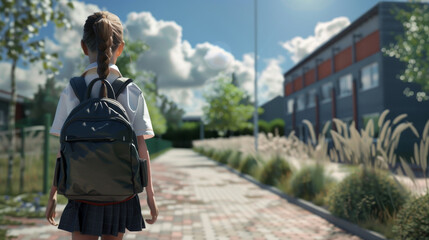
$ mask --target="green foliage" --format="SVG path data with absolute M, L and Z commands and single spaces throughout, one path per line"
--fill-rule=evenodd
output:
M 259 132 L 262 132 L 267 133 L 271 132 L 270 124 L 264 120 L 259 120 L 258 123 Z
M 425 195 L 408 202 L 403 209 L 400 210 L 397 216 L 393 230 L 397 239 L 429 239 L 429 194 Z
M 133 79 L 137 79 L 138 76 L 143 74 L 147 74 L 142 71 L 136 70 L 136 69 L 133 65 L 138 59 L 145 51 L 149 50 L 149 46 L 145 43 L 141 41 L 129 41 L 125 38 L 125 44 L 124 49 L 121 55 L 117 59 L 117 60 L 116 64 L 121 71 L 122 75 Z
M 230 156 L 234 154 L 234 151 L 230 149 L 226 149 L 228 150 L 223 150 L 221 153 L 220 157 L 218 161 L 225 164 L 228 163 L 228 158 L 229 160 Z
M 239 169 L 241 161 L 242 161 L 242 153 L 239 151 L 233 151 L 229 156 L 227 160 L 227 164 L 231 167 L 235 169 Z
M 386 172 L 374 169 L 367 169 L 365 168 L 351 174 L 344 179 L 330 192 L 328 200 L 329 210 L 335 215 L 349 220 L 356 223 L 363 222 L 376 219 L 383 223 L 396 214 L 406 201 L 407 198 L 403 188 L 397 183 Z
M 216 85 L 211 90 L 213 94 L 203 93 L 208 106 L 203 107 L 204 114 L 207 128 L 219 131 L 220 135 L 224 136 L 227 130 L 236 131 L 249 124 L 248 120 L 251 118 L 253 111 L 253 106 L 239 103 L 245 95 L 244 91 L 235 86 L 231 82 L 231 78 L 224 77 L 220 77 Z
M 276 155 L 273 157 L 265 163 L 261 170 L 259 177 L 259 179 L 262 183 L 270 185 L 276 186 L 280 183 L 286 181 L 290 176 L 292 172 L 291 168 L 288 162 L 282 157 L 278 155 Z
M 293 174 L 290 180 L 290 191 L 293 196 L 307 200 L 312 201 L 319 195 L 327 192 L 329 187 L 333 180 L 326 175 L 324 167 L 319 164 L 310 166 L 306 166 L 301 169 L 297 172 Z
M 421 101 L 429 99 L 426 93 L 429 93 L 429 38 L 426 36 L 429 36 L 429 6 L 426 4 L 410 3 L 407 9 L 396 9 L 394 14 L 397 20 L 401 22 L 404 30 L 403 34 L 396 36 L 397 43 L 391 45 L 387 48 L 383 48 L 382 51 L 391 57 L 397 58 L 402 62 L 406 63 L 405 71 L 400 76 L 400 80 L 407 82 L 414 82 L 420 84 L 424 92 L 418 92 L 416 95 L 417 100 Z M 408 88 L 403 92 L 408 96 L 413 96 L 414 92 Z
M 282 136 L 284 135 L 285 123 L 283 119 L 277 118 L 269 122 L 269 127 L 272 133 L 275 134 L 277 129 L 279 135 Z
M 46 113 L 50 113 L 52 117 L 55 115 L 56 107 L 58 103 L 61 92 L 61 88 L 55 86 L 55 80 L 52 78 L 48 78 L 44 86 L 39 85 L 38 91 L 34 95 L 32 102 L 27 103 L 31 109 L 30 114 L 30 118 L 31 124 L 40 125 L 44 124 L 44 117 Z
M 257 155 L 258 156 L 251 155 L 247 155 L 242 161 L 239 168 L 239 171 L 245 174 L 248 174 L 253 175 L 257 169 L 259 165 L 258 166 L 259 162 L 262 162 L 262 160 L 256 158 L 261 158 Z
M 58 57 L 57 53 L 50 54 L 46 52 L 45 48 L 44 39 L 37 38 L 40 31 L 48 22 L 53 21 L 57 27 L 61 27 L 68 26 L 68 20 L 65 16 L 64 12 L 59 9 L 53 10 L 58 5 L 58 1 L 54 0 L 32 1 L 1 0 L 0 9 L 0 19 L 2 19 L 0 26 L 0 60 L 5 59 L 15 61 L 21 60 L 24 64 L 31 62 L 42 61 L 44 69 L 53 72 L 58 71 L 57 64 L 52 64 L 52 61 Z M 70 1 L 67 5 L 69 8 L 73 8 L 73 5 Z

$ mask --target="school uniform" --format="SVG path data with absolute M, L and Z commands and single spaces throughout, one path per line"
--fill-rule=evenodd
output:
M 141 231 L 145 226 L 141 211 L 140 201 L 138 195 L 136 195 L 130 199 L 119 203 L 107 205 L 96 205 L 78 201 L 69 200 L 62 214 L 58 228 L 70 232 L 78 231 L 83 234 L 94 235 L 113 235 L 117 236 L 119 232 L 125 232 L 125 228 L 131 231 Z M 117 99 L 125 109 L 132 127 L 137 136 L 143 135 L 145 140 L 154 137 L 154 133 L 147 105 L 142 92 L 138 86 L 131 82 L 125 89 L 117 98 Z M 51 134 L 59 136 L 63 125 L 70 112 L 80 103 L 69 83 L 62 92 L 57 107 L 56 112 L 52 126 L 50 130 Z M 98 77 L 97 70 L 97 61 L 87 66 L 83 74 L 87 86 L 94 79 Z M 106 79 L 110 84 L 117 78 L 122 76 L 117 66 L 113 64 L 109 64 L 109 74 Z M 91 93 L 91 97 L 98 97 L 100 89 L 101 81 L 95 83 Z

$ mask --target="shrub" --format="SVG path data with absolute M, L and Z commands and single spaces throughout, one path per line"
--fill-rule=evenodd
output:
M 335 215 L 349 220 L 353 222 L 358 223 L 376 219 L 381 222 L 385 222 L 397 212 L 406 201 L 406 195 L 403 191 L 403 188 L 390 177 L 386 172 L 379 170 L 362 168 L 351 174 L 344 179 L 330 192 L 328 202 L 330 211 Z
M 230 155 L 227 161 L 227 164 L 231 167 L 235 169 L 239 169 L 240 164 L 242 159 L 242 153 L 238 151 L 233 151 Z
M 270 128 L 272 133 L 275 134 L 275 130 L 277 127 L 279 135 L 282 136 L 284 135 L 285 125 L 285 124 L 284 120 L 280 118 L 276 118 L 269 122 L 269 128 Z
M 233 153 L 233 150 L 229 149 L 222 151 L 222 154 L 221 154 L 219 162 L 226 164 L 228 161 L 228 160 Z
M 258 123 L 259 132 L 269 133 L 270 131 L 270 127 L 269 123 L 264 120 L 259 120 Z
M 326 176 L 324 167 L 318 164 L 317 165 L 309 166 L 304 167 L 297 172 L 293 174 L 290 180 L 290 191 L 293 196 L 307 200 L 312 201 L 320 194 L 323 194 L 327 192 L 329 186 L 333 181 L 332 179 Z
M 259 177 L 259 179 L 262 183 L 275 186 L 282 182 L 290 176 L 292 171 L 289 164 L 285 159 L 278 155 L 273 156 L 268 162 L 265 163 L 261 170 Z
M 257 168 L 258 166 L 258 161 L 254 155 L 247 155 L 242 161 L 239 168 L 239 171 L 245 174 L 249 174 L 252 175 Z
M 209 148 L 205 149 L 203 154 L 207 156 L 208 158 L 212 158 L 213 154 L 214 156 L 215 150 L 212 148 Z
M 395 224 L 393 228 L 393 231 L 397 239 L 429 239 L 429 194 L 426 194 L 407 203 L 405 207 L 399 211 Z
M 212 154 L 211 158 L 219 162 L 223 161 L 222 160 L 223 152 L 217 149 L 214 149 L 213 153 Z

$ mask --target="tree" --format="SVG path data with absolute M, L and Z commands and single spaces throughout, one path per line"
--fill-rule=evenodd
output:
M 31 108 L 30 114 L 31 124 L 42 125 L 44 122 L 44 117 L 46 113 L 52 114 L 50 116 L 55 116 L 56 107 L 58 103 L 62 89 L 59 87 L 55 87 L 55 78 L 48 78 L 44 86 L 40 85 L 38 87 L 38 91 L 34 95 L 33 100 L 29 104 Z
M 15 112 L 17 95 L 16 92 L 16 82 L 15 75 L 17 64 L 26 64 L 41 61 L 44 69 L 50 72 L 57 72 L 56 65 L 52 63 L 52 59 L 57 58 L 57 54 L 49 54 L 45 51 L 43 39 L 37 39 L 40 29 L 47 25 L 48 21 L 53 21 L 58 28 L 67 25 L 67 20 L 64 13 L 58 10 L 54 11 L 54 6 L 55 8 L 58 0 L 42 0 L 38 1 L 24 0 L 1 0 L 0 11 L 0 60 L 5 60 L 11 63 L 10 80 L 11 78 L 11 98 L 9 106 L 8 130 L 10 130 L 9 159 L 8 164 L 7 187 L 7 192 L 11 193 L 12 168 L 15 149 Z M 68 2 L 68 6 L 73 8 L 72 2 Z
M 414 82 L 421 85 L 422 91 L 415 94 L 418 101 L 427 100 L 428 98 L 426 93 L 429 93 L 429 26 L 429 4 L 421 4 L 414 2 L 409 4 L 408 9 L 395 9 L 395 18 L 403 24 L 404 33 L 397 36 L 396 37 L 397 42 L 394 44 L 390 44 L 388 48 L 383 48 L 382 51 L 391 57 L 394 57 L 407 64 L 405 70 L 400 76 L 400 80 L 407 82 Z M 413 96 L 414 93 L 408 88 L 403 92 L 408 96 Z
M 252 116 L 254 107 L 249 104 L 242 104 L 240 103 L 245 95 L 244 91 L 241 90 L 232 83 L 231 78 L 225 77 L 220 77 L 217 82 L 212 91 L 212 94 L 204 93 L 204 97 L 209 105 L 202 108 L 203 110 L 208 129 L 217 130 L 220 136 L 224 136 L 228 130 L 235 131 L 244 128 L 250 124 L 248 121 Z
M 149 49 L 148 45 L 140 41 L 126 41 L 123 53 L 121 55 L 117 60 L 116 64 L 121 71 L 122 75 L 134 79 L 136 84 L 141 88 L 144 94 L 149 113 L 150 113 L 151 120 L 155 133 L 161 135 L 165 133 L 167 129 L 166 120 L 162 113 L 157 105 L 157 88 L 154 83 L 149 81 L 144 82 L 136 80 L 141 78 L 150 79 L 154 79 L 153 74 L 149 72 L 136 70 L 135 65 L 133 65 L 136 61 L 143 53 Z

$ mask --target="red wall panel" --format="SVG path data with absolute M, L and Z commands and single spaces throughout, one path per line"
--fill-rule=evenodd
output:
M 328 76 L 332 73 L 332 67 L 331 65 L 332 63 L 330 59 L 327 60 L 318 65 L 318 80 L 320 80 Z
M 287 96 L 293 93 L 293 88 L 292 84 L 294 83 L 290 82 L 286 84 L 285 92 L 285 96 Z
M 305 86 L 308 86 L 315 82 L 315 71 L 316 70 L 312 69 L 308 71 L 304 74 L 305 82 Z
M 380 51 L 380 46 L 379 31 L 377 30 L 362 39 L 356 43 L 356 61 L 359 61 L 364 59 Z
M 334 58 L 335 60 L 335 71 L 337 72 L 347 67 L 352 64 L 352 47 L 349 47 L 336 54 Z
M 294 86 L 294 90 L 295 92 L 298 91 L 303 88 L 302 79 L 301 75 L 300 77 L 295 78 L 293 82 Z

